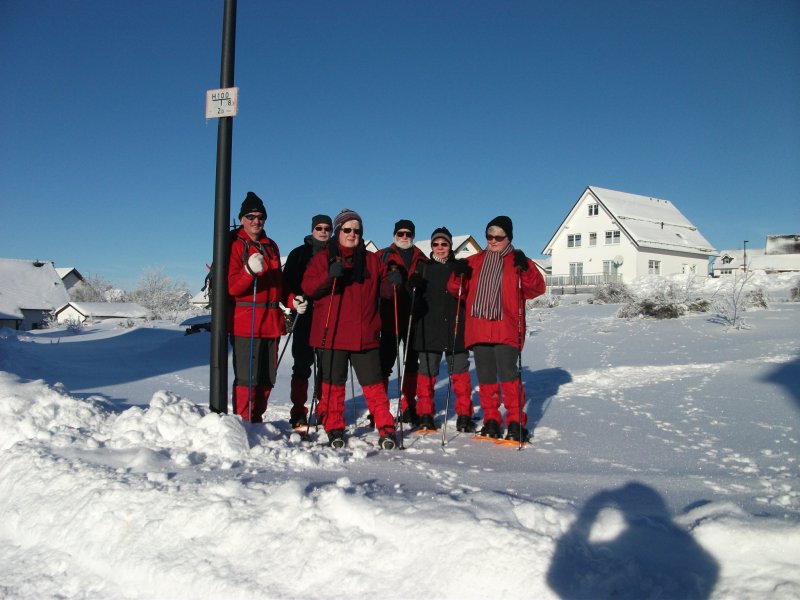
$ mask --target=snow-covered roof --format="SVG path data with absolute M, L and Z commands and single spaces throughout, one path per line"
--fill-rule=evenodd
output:
M 78 271 L 73 267 L 59 267 L 61 268 L 56 267 L 55 269 L 57 273 L 62 280 L 71 273 L 74 272 L 79 279 L 82 279 L 82 277 Z
M 53 310 L 69 302 L 69 295 L 61 278 L 56 271 L 52 263 L 48 261 L 37 261 L 18 259 L 0 259 L 0 314 L 5 318 L 22 319 L 22 309 L 48 311 Z
M 150 314 L 148 310 L 140 305 L 135 303 L 109 302 L 71 302 L 68 304 L 83 315 L 88 316 L 102 318 L 146 318 Z M 59 310 L 60 313 L 67 306 L 63 306 Z
M 723 250 L 719 251 L 719 255 L 713 260 L 713 266 L 714 270 L 723 269 L 739 268 L 742 264 L 743 260 L 743 249 L 733 249 L 731 250 Z M 749 265 L 754 257 L 764 255 L 766 249 L 762 248 L 747 248 L 747 261 Z
M 670 250 L 687 251 L 695 251 L 711 255 L 717 253 L 713 247 L 690 221 L 668 200 L 632 194 L 593 186 L 589 186 L 588 190 L 594 195 L 602 206 L 612 215 L 631 238 L 637 246 Z

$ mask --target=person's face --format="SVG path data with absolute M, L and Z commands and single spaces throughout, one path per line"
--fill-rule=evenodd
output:
M 394 237 L 394 241 L 396 246 L 402 249 L 406 249 L 410 248 L 413 244 L 413 235 L 411 231 L 407 229 L 400 229 L 395 233 Z
M 245 231 L 252 240 L 257 240 L 264 228 L 266 217 L 262 212 L 253 211 L 242 216 L 240 221 Z
M 491 226 L 486 233 L 487 241 L 487 249 L 491 251 L 501 252 L 507 248 L 510 242 L 505 231 L 501 228 L 496 226 Z
M 342 227 L 340 228 L 338 236 L 338 242 L 342 247 L 351 248 L 357 246 L 360 240 L 361 230 L 361 224 L 357 219 L 353 219 L 344 223 Z
M 436 258 L 442 259 L 446 259 L 448 257 L 450 250 L 450 244 L 446 239 L 442 238 L 435 238 L 431 243 L 432 250 L 433 254 Z
M 331 226 L 326 223 L 319 223 L 313 227 L 312 232 L 313 238 L 319 241 L 324 242 L 329 240 L 331 233 Z

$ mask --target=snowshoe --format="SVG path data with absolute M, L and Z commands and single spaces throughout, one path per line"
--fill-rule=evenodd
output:
M 433 415 L 426 415 L 428 414 L 419 416 L 419 423 L 418 428 L 421 430 L 430 430 L 434 431 L 438 429 L 437 428 Z
M 508 427 L 505 439 L 514 441 L 519 442 L 527 443 L 529 440 L 529 433 L 527 429 L 523 427 L 517 422 L 513 422 L 508 425 Z
M 384 450 L 391 450 L 395 449 L 396 445 L 396 439 L 393 433 L 385 436 L 381 436 L 378 443 L 380 448 Z
M 486 420 L 484 424 L 478 435 L 482 437 L 487 437 L 495 439 L 501 438 L 502 435 L 500 425 L 497 421 L 493 420 Z
M 344 430 L 342 429 L 330 430 L 332 431 L 327 432 L 328 438 L 328 445 L 333 448 L 338 449 L 345 447 Z
M 386 427 L 381 430 L 381 434 L 379 439 L 378 444 L 380 448 L 386 450 L 390 450 L 394 449 L 397 445 L 394 428 L 390 427 Z
M 457 431 L 471 433 L 476 431 L 476 427 L 471 417 L 467 415 L 458 415 L 456 423 L 456 427 Z

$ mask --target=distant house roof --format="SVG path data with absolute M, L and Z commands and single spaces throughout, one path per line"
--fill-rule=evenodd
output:
M 60 268 L 55 268 L 57 273 L 62 280 L 70 274 L 74 272 L 74 273 L 78 279 L 83 280 L 82 275 L 73 267 L 62 267 Z
M 0 314 L 5 318 L 23 319 L 22 310 L 32 310 L 51 311 L 69 302 L 69 295 L 63 282 L 50 261 L 37 261 L 17 259 L 0 259 L 0 280 L 3 284 L 0 288 Z
M 668 200 L 632 194 L 593 186 L 586 188 L 611 217 L 616 220 L 620 227 L 637 247 L 697 253 L 712 256 L 718 253 L 690 221 Z M 572 210 L 545 247 L 545 253 L 584 196 L 584 192 Z
M 105 318 L 145 318 L 149 316 L 149 311 L 140 305 L 135 303 L 109 302 L 70 302 L 59 308 L 58 313 L 70 306 L 86 317 Z

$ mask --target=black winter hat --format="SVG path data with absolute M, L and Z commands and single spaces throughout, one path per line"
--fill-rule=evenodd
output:
M 446 227 L 442 226 L 433 231 L 431 235 L 431 242 L 442 238 L 446 240 L 452 248 L 452 236 L 450 232 Z
M 260 212 L 264 214 L 266 219 L 267 212 L 263 203 L 259 196 L 253 192 L 249 191 L 241 206 L 238 218 L 241 219 L 246 214 L 253 212 Z
M 495 226 L 501 228 L 505 232 L 510 242 L 513 238 L 513 225 L 511 219 L 507 216 L 502 215 L 494 218 L 487 224 L 485 233 L 488 233 L 489 228 Z
M 406 219 L 401 219 L 395 223 L 393 235 L 397 233 L 400 229 L 407 229 L 411 231 L 412 237 L 415 237 L 415 227 L 414 223 L 410 220 Z
M 333 225 L 331 217 L 327 215 L 323 214 L 319 214 L 312 217 L 311 224 L 312 231 L 318 224 L 326 224 L 332 227 Z

